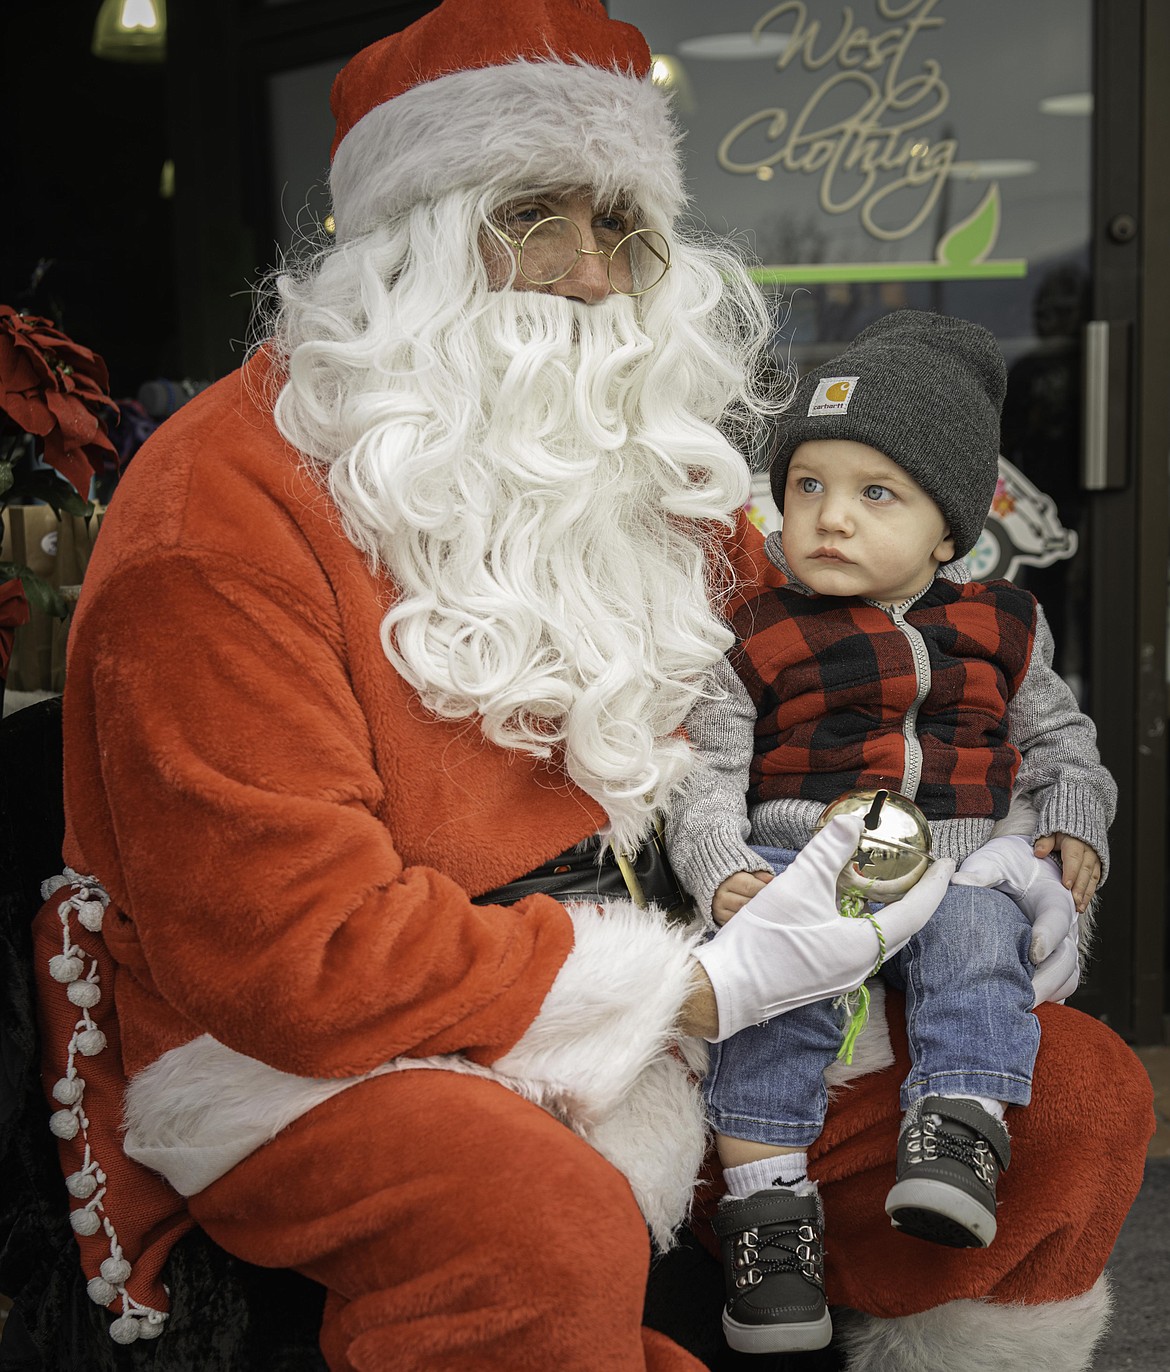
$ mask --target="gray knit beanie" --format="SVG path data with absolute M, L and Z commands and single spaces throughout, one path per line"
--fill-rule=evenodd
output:
M 1006 387 L 1006 366 L 994 337 L 987 329 L 963 319 L 904 309 L 877 320 L 862 331 L 843 353 L 802 377 L 788 411 L 779 420 L 779 444 L 771 463 L 771 486 L 778 507 L 782 512 L 787 471 L 793 451 L 803 442 L 820 439 L 857 441 L 879 450 L 910 474 L 937 503 L 949 525 L 957 558 L 969 551 L 978 539 L 995 493 L 1000 445 L 1000 414 Z

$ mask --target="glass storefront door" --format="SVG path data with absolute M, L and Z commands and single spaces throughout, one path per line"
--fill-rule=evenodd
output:
M 1131 431 L 1138 255 L 1127 252 L 1137 234 L 1138 170 L 1134 163 L 1133 200 L 1105 209 L 1103 167 L 1117 169 L 1140 140 L 1140 4 L 1066 0 L 786 0 L 722 0 L 610 0 L 609 12 L 642 28 L 655 54 L 655 80 L 669 89 L 682 126 L 695 219 L 709 230 L 739 239 L 758 263 L 757 278 L 779 298 L 776 356 L 803 369 L 838 353 L 864 325 L 898 307 L 928 309 L 976 320 L 996 333 L 1009 367 L 999 484 L 984 536 L 970 556 L 974 576 L 1010 578 L 1033 592 L 1044 604 L 1057 644 L 1056 666 L 1101 727 L 1102 752 L 1124 790 L 1114 845 L 1114 875 L 1102 898 L 1103 940 L 1080 1002 L 1127 1032 L 1134 1031 L 1142 928 L 1164 927 L 1164 829 L 1157 866 L 1127 843 L 1132 818 L 1141 808 L 1141 752 L 1132 730 L 1139 650 L 1131 613 L 1141 572 L 1107 545 L 1137 516 Z M 759 481 L 758 520 L 776 521 Z M 1161 981 L 1145 1020 L 1160 1025 Z M 1157 782 L 1164 826 L 1165 773 Z
M 1156 0 L 605 0 L 613 17 L 635 22 L 648 37 L 682 125 L 696 217 L 713 232 L 734 234 L 756 255 L 762 281 L 783 307 L 775 341 L 778 361 L 804 367 L 833 354 L 873 317 L 907 304 L 972 317 L 994 330 L 1011 367 L 999 492 L 974 569 L 1019 580 L 1042 599 L 1058 638 L 1058 666 L 1093 717 L 1121 795 L 1092 971 L 1077 1001 L 1144 1044 L 1165 1039 L 1167 852 L 1167 591 L 1170 404 L 1170 187 L 1165 150 L 1170 117 L 1170 4 Z M 288 244 L 292 225 L 312 228 L 328 207 L 321 194 L 330 136 L 327 83 L 346 55 L 428 10 L 430 0 L 385 0 L 380 6 L 332 5 L 323 0 L 262 6 L 222 0 L 176 12 L 169 78 L 179 110 L 201 105 L 208 70 L 216 68 L 220 94 L 201 121 L 176 121 L 181 318 L 190 375 L 216 374 L 223 340 L 244 335 L 220 317 L 237 298 L 256 244 Z M 237 110 L 246 108 L 248 137 L 235 149 Z M 240 17 L 238 42 L 225 16 Z
M 1079 480 L 1082 333 L 1090 311 L 1092 0 L 982 0 L 979 5 L 932 0 L 762 5 L 759 0 L 736 0 L 717 9 L 721 33 L 710 32 L 714 10 L 702 0 L 625 0 L 611 11 L 640 25 L 656 50 L 658 79 L 674 92 L 675 107 L 687 128 L 688 171 L 697 217 L 712 231 L 741 239 L 760 263 L 757 276 L 784 304 L 776 349 L 802 369 L 837 353 L 868 322 L 896 308 L 928 309 L 977 320 L 997 334 L 1010 369 L 1000 485 L 985 536 L 970 558 L 976 576 L 1008 576 L 1041 596 L 1052 623 L 1062 672 L 1090 709 L 1083 616 L 1085 498 Z

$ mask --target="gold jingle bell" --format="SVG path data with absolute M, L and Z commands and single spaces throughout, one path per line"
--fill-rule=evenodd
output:
M 926 872 L 932 860 L 930 826 L 921 811 L 912 801 L 891 788 L 875 787 L 846 792 L 826 807 L 817 821 L 818 830 L 837 815 L 862 814 L 865 826 L 856 850 L 842 871 L 837 884 L 838 895 L 856 891 L 864 900 L 885 904 L 892 903 L 906 894 Z

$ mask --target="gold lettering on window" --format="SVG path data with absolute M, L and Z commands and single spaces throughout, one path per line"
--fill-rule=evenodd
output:
M 722 138 L 717 161 L 728 172 L 769 178 L 775 169 L 820 177 L 819 202 L 826 214 L 842 214 L 856 209 L 862 226 L 877 239 L 891 241 L 907 237 L 923 224 L 937 203 L 958 150 L 954 138 L 927 139 L 920 131 L 943 114 L 950 100 L 938 60 L 926 58 L 916 73 L 906 75 L 908 50 L 922 31 L 940 28 L 946 20 L 931 14 L 938 0 L 876 0 L 877 15 L 890 26 L 874 33 L 856 23 L 852 7 L 843 6 L 837 34 L 822 33 L 822 21 L 809 19 L 805 0 L 786 0 L 765 12 L 752 28 L 753 37 L 786 29 L 787 43 L 775 66 L 780 73 L 797 61 L 810 73 L 834 67 L 798 112 L 776 107 L 762 109 L 741 120 Z M 898 202 L 901 222 L 889 223 L 893 198 L 906 191 Z

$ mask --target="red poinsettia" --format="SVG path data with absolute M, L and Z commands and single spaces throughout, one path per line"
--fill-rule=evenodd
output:
M 115 408 L 108 394 L 108 371 L 101 357 L 71 339 L 46 318 L 19 312 L 7 305 L 0 305 L 0 423 L 6 431 L 33 434 L 45 462 L 59 472 L 85 499 L 93 475 L 117 461 L 116 451 L 106 432 L 102 411 Z
M 30 620 L 30 607 L 21 582 L 17 577 L 5 580 L 0 578 L 0 683 L 6 680 L 16 629 Z
M 49 320 L 0 304 L 0 436 L 9 440 L 0 444 L 0 506 L 16 500 L 47 502 L 56 512 L 87 516 L 94 510 L 87 498 L 93 474 L 119 465 L 118 454 L 106 431 L 107 418 L 118 413 L 108 394 L 108 373 L 105 363 L 95 352 L 76 343 Z M 30 604 L 63 619 L 68 608 L 58 591 L 26 566 L 0 560 L 0 683 L 6 674 L 14 629 L 27 620 Z M 40 455 L 52 471 L 33 466 L 27 459 L 30 454 Z

